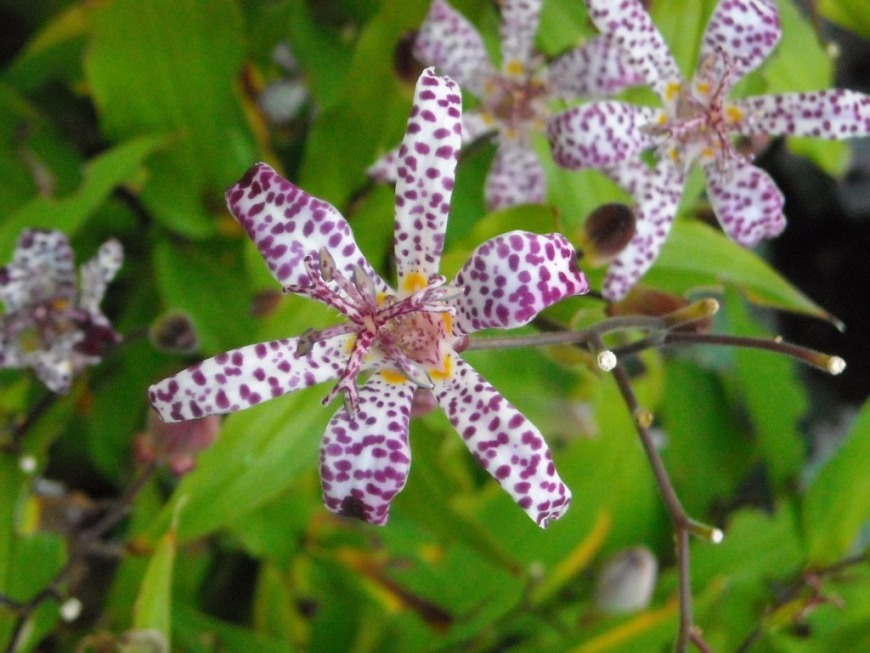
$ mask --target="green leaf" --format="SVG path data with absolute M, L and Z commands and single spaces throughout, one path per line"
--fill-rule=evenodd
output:
M 718 286 L 724 283 L 734 284 L 755 304 L 811 315 L 838 324 L 837 320 L 791 284 L 755 253 L 736 244 L 721 232 L 697 221 L 676 220 L 670 234 L 656 263 L 644 279 L 645 284 L 680 294 L 701 286 Z
M 695 71 L 701 38 L 716 4 L 714 0 L 674 0 L 667 3 L 653 3 L 650 10 L 654 23 L 662 34 L 681 71 L 686 79 L 691 80 Z
M 316 467 L 317 450 L 327 421 L 334 409 L 326 409 L 319 403 L 323 392 L 313 389 L 278 398 L 231 416 L 224 423 L 217 442 L 199 455 L 196 469 L 185 476 L 176 489 L 170 502 L 150 526 L 146 535 L 153 537 L 160 533 L 171 516 L 173 505 L 186 496 L 188 502 L 178 535 L 181 542 L 203 536 L 225 526 L 236 522 L 245 515 L 270 501 L 294 485 L 305 472 Z
M 218 242 L 204 250 L 191 244 L 179 245 L 167 239 L 159 241 L 154 248 L 154 275 L 167 308 L 186 311 L 193 321 L 204 353 L 211 355 L 249 343 L 251 333 L 255 330 L 254 321 L 249 310 L 251 295 L 244 272 L 240 254 L 236 248 L 229 248 Z
M 751 459 L 752 444 L 741 432 L 740 425 L 732 411 L 728 410 L 727 396 L 721 383 L 715 375 L 685 361 L 673 360 L 668 362 L 663 404 L 664 427 L 669 442 L 663 452 L 666 464 L 688 513 L 698 518 L 705 518 L 714 500 L 724 500 L 731 495 L 746 472 Z
M 104 132 L 115 141 L 142 134 L 165 133 L 170 139 L 170 147 L 153 162 L 152 175 L 142 193 L 143 203 L 168 227 L 192 237 L 200 237 L 213 233 L 212 207 L 223 207 L 223 192 L 255 159 L 256 151 L 233 88 L 244 58 L 244 38 L 242 18 L 234 0 L 212 0 L 206 3 L 195 0 L 122 0 L 95 4 L 87 11 L 92 41 L 84 65 Z
M 140 137 L 129 141 L 97 156 L 89 162 L 81 187 L 72 195 L 58 199 L 39 197 L 33 199 L 4 220 L 0 227 L 0 260 L 9 260 L 19 234 L 24 228 L 35 227 L 59 229 L 71 236 L 75 234 L 101 205 L 115 188 L 138 178 L 143 161 L 157 149 L 162 141 L 153 137 Z
M 842 557 L 854 543 L 862 526 L 870 517 L 870 414 L 870 402 L 867 402 L 857 416 L 840 447 L 821 469 L 812 481 L 805 496 L 803 508 L 803 525 L 806 537 L 810 560 L 817 565 L 831 563 Z
M 870 5 L 864 0 L 819 0 L 817 9 L 824 18 L 864 37 L 870 37 Z
M 152 629 L 161 633 L 168 645 L 171 640 L 171 615 L 173 570 L 175 563 L 177 544 L 176 537 L 178 518 L 184 506 L 183 500 L 175 505 L 171 524 L 160 540 L 146 570 L 138 596 L 134 605 L 133 618 L 133 627 L 141 630 Z
M 780 492 L 790 487 L 804 459 L 806 448 L 799 432 L 799 422 L 809 408 L 806 393 L 800 384 L 796 371 L 796 363 L 787 357 L 738 347 L 734 352 L 736 367 L 733 388 L 746 407 L 770 481 L 775 491 Z M 772 335 L 753 322 L 741 298 L 735 292 L 729 292 L 724 317 L 730 327 L 727 331 L 736 335 L 768 339 Z M 775 397 L 770 394 L 775 387 Z

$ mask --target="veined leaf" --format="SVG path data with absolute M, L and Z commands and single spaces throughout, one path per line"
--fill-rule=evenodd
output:
M 644 283 L 673 292 L 682 293 L 694 287 L 716 285 L 727 282 L 735 285 L 755 304 L 811 315 L 838 324 L 838 320 L 793 286 L 768 264 L 755 253 L 736 244 L 722 233 L 702 223 L 694 221 L 676 220 L 656 264 L 644 278 Z

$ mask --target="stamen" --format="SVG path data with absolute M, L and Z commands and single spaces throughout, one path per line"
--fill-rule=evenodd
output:
M 361 266 L 355 265 L 353 268 L 353 282 L 355 287 L 362 297 L 370 302 L 374 302 L 376 298 L 376 291 L 374 283 L 370 276 L 365 271 Z
M 319 254 L 320 276 L 327 283 L 333 280 L 337 269 L 337 267 L 334 259 L 326 247 L 320 249 Z

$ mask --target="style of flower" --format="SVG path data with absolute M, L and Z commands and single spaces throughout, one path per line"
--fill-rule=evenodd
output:
M 641 81 L 623 62 L 620 51 L 609 36 L 598 37 L 567 53 L 549 65 L 544 67 L 543 57 L 534 53 L 533 41 L 538 27 L 542 0 L 505 0 L 501 5 L 502 66 L 499 72 L 490 61 L 480 35 L 473 25 L 444 0 L 434 0 L 415 42 L 413 53 L 423 63 L 436 66 L 456 80 L 462 87 L 481 100 L 480 107 L 464 113 L 462 123 L 462 140 L 467 143 L 487 134 L 495 133 L 496 154 L 484 188 L 487 207 L 492 210 L 528 203 L 542 203 L 546 195 L 546 181 L 539 158 L 533 147 L 533 135 L 544 131 L 551 101 L 610 96 L 626 86 Z M 369 175 L 378 181 L 395 181 L 396 148 L 385 155 L 369 169 Z
M 612 101 L 598 102 L 566 110 L 551 120 L 548 129 L 555 162 L 570 169 L 600 168 L 632 194 L 637 204 L 637 234 L 609 269 L 602 289 L 607 299 L 620 299 L 651 266 L 669 232 L 689 167 L 698 161 L 706 176 L 708 198 L 726 234 L 745 247 L 779 234 L 785 226 L 782 195 L 772 179 L 735 148 L 731 136 L 794 135 L 839 139 L 870 134 L 870 96 L 840 89 L 728 99 L 729 91 L 740 78 L 757 68 L 773 50 L 781 35 L 778 12 L 774 0 L 720 0 L 706 28 L 700 50 L 698 67 L 691 82 L 682 79 L 668 47 L 639 0 L 587 0 L 595 26 L 625 51 L 629 61 L 661 98 L 662 110 Z M 640 162 L 639 153 L 654 147 L 659 163 L 652 169 Z
M 395 254 L 399 288 L 391 289 L 363 257 L 344 218 L 329 204 L 304 193 L 265 164 L 257 164 L 227 192 L 228 207 L 254 241 L 277 281 L 288 291 L 315 299 L 343 314 L 346 322 L 319 331 L 309 330 L 297 337 L 247 346 L 209 359 L 151 387 L 150 400 L 164 420 L 176 421 L 239 410 L 283 394 L 329 380 L 338 380 L 323 403 L 343 393 L 344 403 L 329 423 L 319 452 L 324 500 L 329 510 L 382 525 L 387 519 L 391 500 L 405 485 L 410 463 L 408 431 L 413 398 L 417 390 L 430 392 L 478 461 L 541 527 L 562 515 L 570 501 L 570 493 L 559 478 L 544 440 L 537 428 L 457 354 L 465 348 L 468 335 L 483 328 L 510 328 L 528 323 L 539 311 L 563 298 L 588 291 L 588 282 L 576 266 L 575 251 L 563 236 L 512 232 L 482 243 L 449 285 L 438 272 L 460 145 L 461 96 L 456 83 L 427 69 L 420 77 L 399 158 L 395 208 Z M 371 374 L 361 387 L 356 386 L 363 371 Z
M 95 257 L 80 267 L 80 284 L 77 290 L 74 255 L 66 235 L 58 231 L 27 229 L 20 235 L 12 262 L 0 269 L 0 299 L 7 310 L 0 318 L 0 368 L 32 368 L 40 380 L 53 392 L 63 394 L 69 391 L 73 378 L 87 366 L 97 364 L 101 359 L 106 348 L 121 341 L 99 308 L 108 283 L 113 279 L 123 260 L 122 246 L 117 240 L 109 240 L 100 247 Z

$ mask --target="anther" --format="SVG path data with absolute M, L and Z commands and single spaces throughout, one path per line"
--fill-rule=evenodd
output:
M 319 262 L 321 278 L 326 282 L 329 282 L 333 280 L 336 269 L 336 264 L 334 259 L 327 249 L 325 247 L 320 249 L 319 254 Z

